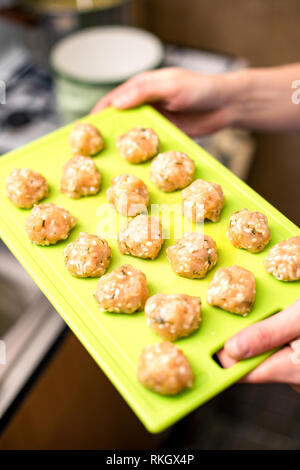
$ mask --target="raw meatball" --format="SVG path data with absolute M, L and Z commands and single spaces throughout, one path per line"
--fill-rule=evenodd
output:
M 58 241 L 67 239 L 69 232 L 73 229 L 76 224 L 76 218 L 71 215 L 67 210 L 57 206 L 54 203 L 38 204 L 33 208 L 29 216 L 26 221 L 26 230 L 29 237 L 32 242 L 39 245 L 47 245 L 56 244 Z
M 141 384 L 147 388 L 162 395 L 174 395 L 180 392 L 184 389 L 193 385 L 194 375 L 188 360 L 182 351 L 172 343 L 166 341 L 152 345 L 149 345 L 143 348 L 139 361 L 138 368 L 138 378 Z
M 254 275 L 249 271 L 237 265 L 226 268 L 219 268 L 211 281 L 207 293 L 207 300 L 209 304 L 220 308 L 229 312 L 246 316 L 251 310 L 255 300 L 256 290 L 256 283 Z
M 93 125 L 88 123 L 76 122 L 74 128 L 71 132 L 69 138 L 70 142 L 71 150 L 74 155 L 78 155 L 89 156 L 94 155 L 101 151 L 104 147 L 104 141 L 102 136 L 99 130 Z
M 269 252 L 264 262 L 265 267 L 268 273 L 272 274 L 276 279 L 284 281 L 295 281 L 300 280 L 300 236 L 296 236 L 283 241 L 275 245 Z
M 77 155 L 67 161 L 63 167 L 63 172 L 61 180 L 61 191 L 71 198 L 79 198 L 83 196 L 94 195 L 99 191 L 101 183 L 101 177 L 100 173 L 91 157 Z
M 158 137 L 156 133 L 150 128 L 137 127 L 130 130 L 123 135 L 118 137 L 116 144 L 122 158 L 126 160 L 131 163 L 138 163 L 143 162 L 151 158 L 157 154 L 160 148 L 160 142 Z
M 216 244 L 212 238 L 207 235 L 199 234 L 201 233 L 192 232 L 186 234 L 173 245 L 167 249 L 167 256 L 174 272 L 184 277 L 191 278 L 204 278 L 209 271 L 216 265 L 218 258 Z
M 109 202 L 113 204 L 117 212 L 125 216 L 134 216 L 146 210 L 149 203 L 149 195 L 147 187 L 143 181 L 135 176 L 130 174 L 124 174 L 118 176 L 113 179 L 111 185 L 107 191 L 107 197 Z
M 101 310 L 105 311 L 130 314 L 143 309 L 146 301 L 149 296 L 145 275 L 140 270 L 136 269 L 130 265 L 123 265 L 111 272 L 104 275 L 98 282 L 97 289 L 95 293 L 95 297 L 100 306 Z
M 153 183 L 161 190 L 165 192 L 169 192 L 184 188 L 193 181 L 195 169 L 194 162 L 184 153 L 176 151 L 169 151 L 164 153 L 160 153 L 151 163 L 151 171 L 150 176 Z
M 271 238 L 270 231 L 268 225 L 267 217 L 263 214 L 259 212 L 251 212 L 246 209 L 240 211 L 235 213 L 231 216 L 227 232 L 230 242 L 236 247 L 245 249 L 253 253 L 261 252 L 269 242 Z
M 220 214 L 225 202 L 225 198 L 221 186 L 215 183 L 202 180 L 203 179 L 197 179 L 192 184 L 182 191 L 182 204 L 184 216 L 193 222 L 203 222 L 205 218 L 215 222 L 219 221 Z
M 165 340 L 174 341 L 179 338 L 186 337 L 199 328 L 201 320 L 201 302 L 200 298 L 182 294 L 167 295 L 161 294 L 156 294 L 148 299 L 145 306 L 145 312 L 147 319 L 147 325 Z
M 112 254 L 111 249 L 106 240 L 92 234 L 81 232 L 78 238 L 73 242 L 67 245 L 64 251 L 64 255 L 65 265 L 73 276 L 81 278 L 92 277 L 99 277 L 103 275 L 107 269 L 110 263 Z
M 32 206 L 48 196 L 49 188 L 47 181 L 42 175 L 28 168 L 21 168 L 19 169 L 14 169 L 10 175 L 6 178 L 6 193 L 11 202 L 18 207 L 25 208 L 31 208 Z
M 138 257 L 154 259 L 156 258 L 163 244 L 162 227 L 159 218 L 141 214 L 129 221 L 127 226 L 121 229 L 118 235 L 118 243 L 121 253 Z

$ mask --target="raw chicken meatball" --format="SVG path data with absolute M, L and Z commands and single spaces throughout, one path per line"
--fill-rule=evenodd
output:
M 213 239 L 207 235 L 204 235 L 196 232 L 192 232 L 186 234 L 173 245 L 167 249 L 167 256 L 174 272 L 184 277 L 191 278 L 204 278 L 209 271 L 215 266 L 218 260 L 217 247 Z
M 270 231 L 268 225 L 267 217 L 263 214 L 259 212 L 251 212 L 246 209 L 240 211 L 233 214 L 230 218 L 227 234 L 232 244 L 236 247 L 245 249 L 253 253 L 261 252 L 269 242 L 271 238 Z
M 143 162 L 151 158 L 156 155 L 159 151 L 160 147 L 160 142 L 158 137 L 156 133 L 150 128 L 137 127 L 130 130 L 123 135 L 118 137 L 116 144 L 122 158 L 126 160 L 131 163 L 138 163 Z
M 95 297 L 102 311 L 131 314 L 135 312 L 143 309 L 146 301 L 149 296 L 145 275 L 140 270 L 136 269 L 130 265 L 122 265 L 111 272 L 104 275 L 98 282 L 97 289 L 95 293 Z
M 61 180 L 61 191 L 69 197 L 76 199 L 83 196 L 94 195 L 99 191 L 101 183 L 101 177 L 100 173 L 91 157 L 77 155 L 67 161 L 63 167 L 63 172 Z
M 104 147 L 104 141 L 102 136 L 99 130 L 94 126 L 92 124 L 80 122 L 76 122 L 74 128 L 71 132 L 69 138 L 72 154 L 77 155 L 90 156 L 99 153 Z
M 48 196 L 49 188 L 47 181 L 42 175 L 28 168 L 21 168 L 19 169 L 14 169 L 10 175 L 6 178 L 6 193 L 11 202 L 18 207 L 25 208 L 31 208 L 32 206 Z
M 148 326 L 157 333 L 165 340 L 174 341 L 179 338 L 186 337 L 199 328 L 201 320 L 201 302 L 200 298 L 182 294 L 167 295 L 161 294 L 156 294 L 148 299 L 145 306 L 145 312 Z
M 225 198 L 221 186 L 215 183 L 202 180 L 203 179 L 197 179 L 189 186 L 182 191 L 182 204 L 184 216 L 193 222 L 203 222 L 205 218 L 215 222 L 219 221 L 220 214 L 225 203 Z
M 121 253 L 142 258 L 146 258 L 155 259 L 158 255 L 163 243 L 162 227 L 159 218 L 141 214 L 129 221 L 127 226 L 121 229 L 118 235 L 118 243 Z
M 73 276 L 81 278 L 92 277 L 99 277 L 103 275 L 107 269 L 110 263 L 112 254 L 111 249 L 106 240 L 92 234 L 81 232 L 78 238 L 73 242 L 67 245 L 64 251 L 64 255 L 65 265 Z
M 195 170 L 194 162 L 184 153 L 177 151 L 167 151 L 169 152 L 161 153 L 155 157 L 151 164 L 151 171 L 150 176 L 153 183 L 161 190 L 165 192 L 169 192 L 184 188 L 192 182 Z
M 130 174 L 123 174 L 115 177 L 112 181 L 111 185 L 107 191 L 107 197 L 109 202 L 114 205 L 115 209 L 122 215 L 134 216 L 146 210 L 149 203 L 149 195 L 147 187 L 143 181 L 135 176 Z
M 71 215 L 66 209 L 59 207 L 52 203 L 48 203 L 44 204 L 35 205 L 26 221 L 26 230 L 29 237 L 32 242 L 39 245 L 47 245 L 56 244 L 58 241 L 67 239 L 69 232 L 73 229 L 76 224 L 76 218 Z
M 153 391 L 163 395 L 174 395 L 193 385 L 194 375 L 188 360 L 182 351 L 176 346 L 168 341 L 150 345 L 143 348 L 139 361 L 138 368 L 138 379 L 143 386 Z
M 265 267 L 268 273 L 272 274 L 276 279 L 284 281 L 296 281 L 300 280 L 300 236 L 296 236 L 283 241 L 277 244 L 269 251 L 267 256 L 264 262 Z
M 255 300 L 256 290 L 256 283 L 254 275 L 249 271 L 237 265 L 231 267 L 218 269 L 210 283 L 207 293 L 207 300 L 209 304 L 220 308 L 229 312 L 246 316 L 251 310 Z

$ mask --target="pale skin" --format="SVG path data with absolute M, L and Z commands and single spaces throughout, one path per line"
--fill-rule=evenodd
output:
M 186 133 L 192 136 L 209 134 L 228 126 L 246 129 L 262 130 L 278 132 L 300 132 L 300 105 L 293 104 L 291 98 L 293 92 L 292 83 L 300 77 L 300 63 L 272 68 L 243 70 L 217 76 L 202 74 L 178 68 L 167 68 L 143 73 L 134 77 L 109 93 L 97 103 L 92 112 L 97 112 L 109 106 L 113 106 L 119 109 L 128 109 L 144 103 L 151 103 Z M 241 380 L 245 383 L 287 383 L 300 393 L 300 362 L 293 360 L 293 350 L 289 343 L 300 336 L 300 298 L 294 304 L 269 318 L 244 329 L 228 340 L 219 354 L 219 359 L 225 368 L 229 367 L 239 360 L 252 357 L 275 348 L 282 348 Z

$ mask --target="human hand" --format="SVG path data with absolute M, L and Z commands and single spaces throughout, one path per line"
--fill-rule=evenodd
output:
M 225 74 L 219 75 L 202 74 L 178 68 L 168 68 L 142 73 L 132 78 L 109 93 L 97 103 L 91 113 L 97 112 L 108 106 L 113 106 L 119 109 L 126 109 L 137 106 L 143 103 L 152 103 L 176 125 L 191 136 L 198 136 L 208 134 L 228 126 L 244 129 L 252 129 L 272 131 L 300 131 L 299 106 L 292 103 L 292 93 L 296 93 L 291 87 L 300 74 L 300 63 L 280 67 L 239 70 Z
M 232 84 L 236 80 L 231 80 L 229 75 L 222 76 L 202 74 L 179 68 L 166 68 L 143 73 L 132 78 L 109 93 L 97 103 L 91 113 L 97 112 L 109 106 L 113 106 L 119 109 L 128 109 L 144 103 L 152 103 L 176 125 L 191 136 L 196 136 L 208 134 L 231 124 L 233 115 L 233 106 L 231 106 Z
M 274 354 L 243 378 L 240 382 L 249 383 L 286 383 L 292 386 L 296 391 L 300 392 L 300 298 L 296 302 L 281 312 L 267 319 L 252 325 L 239 332 L 227 341 L 222 350 L 218 353 L 218 357 L 223 367 L 228 368 L 235 364 L 238 360 L 253 357 L 277 347 L 285 346 Z

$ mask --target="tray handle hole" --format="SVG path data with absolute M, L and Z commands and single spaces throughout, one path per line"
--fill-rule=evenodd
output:
M 223 369 L 227 369 L 233 366 L 235 364 L 232 364 L 232 366 L 226 367 L 222 364 L 220 359 L 219 356 L 222 350 L 221 348 L 220 350 L 213 354 L 212 358 L 217 365 L 221 368 Z

